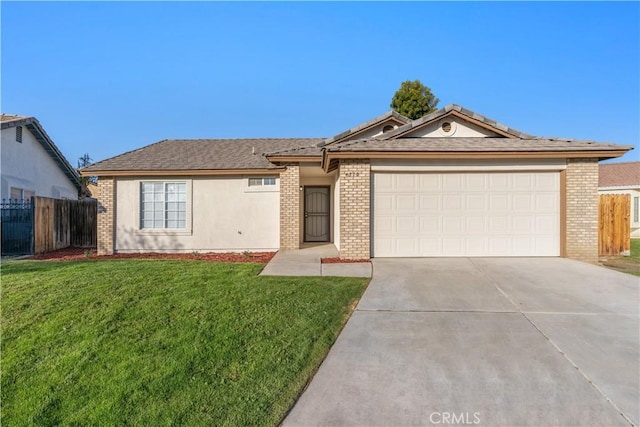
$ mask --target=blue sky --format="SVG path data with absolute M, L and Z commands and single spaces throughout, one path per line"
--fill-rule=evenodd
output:
M 1 11 L 1 112 L 36 116 L 73 165 L 85 151 L 96 161 L 167 138 L 328 137 L 388 110 L 391 97 L 402 81 L 420 79 L 440 98 L 439 108 L 454 102 L 520 130 L 540 136 L 558 136 L 634 145 L 640 142 L 640 2 L 615 3 L 581 2 L 490 3 L 486 2 L 335 3 L 103 2 L 0 2 Z M 622 160 L 639 160 L 640 149 L 628 153 Z

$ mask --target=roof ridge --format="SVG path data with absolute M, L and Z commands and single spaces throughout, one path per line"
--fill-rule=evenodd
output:
M 436 119 L 452 111 L 456 111 L 463 115 L 486 124 L 492 127 L 522 139 L 533 138 L 534 136 L 510 127 L 502 123 L 475 112 L 460 105 L 453 103 L 414 120 L 396 129 L 385 134 L 383 139 L 388 140 L 395 136 L 403 133 L 418 126 Z

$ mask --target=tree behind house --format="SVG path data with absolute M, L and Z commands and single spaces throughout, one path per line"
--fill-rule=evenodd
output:
M 422 84 L 418 79 L 414 81 L 404 81 L 394 95 L 391 102 L 390 107 L 400 114 L 414 120 L 430 113 L 436 110 L 439 99 L 433 95 L 430 88 Z

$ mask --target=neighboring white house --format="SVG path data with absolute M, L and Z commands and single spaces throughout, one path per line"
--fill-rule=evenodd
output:
M 640 238 L 640 162 L 622 162 L 620 163 L 601 164 L 599 167 L 599 194 L 629 194 L 631 198 L 631 209 L 630 216 L 631 238 Z
M 82 187 L 80 178 L 76 170 L 72 167 L 47 134 L 36 118 L 32 117 L 0 114 L 1 134 L 0 142 L 1 150 L 1 199 L 28 199 L 33 196 L 38 196 L 62 199 L 78 199 Z

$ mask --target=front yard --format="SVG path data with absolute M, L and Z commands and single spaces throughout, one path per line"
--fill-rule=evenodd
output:
M 367 283 L 366 279 L 334 278 L 257 277 L 262 265 L 163 260 L 107 260 L 71 262 L 16 261 L 2 264 L 2 361 L 1 420 L 4 425 L 44 424 L 122 425 L 275 425 L 279 423 L 327 352 Z
M 601 259 L 601 264 L 609 268 L 626 273 L 640 276 L 640 239 L 636 238 L 630 241 L 630 256 L 623 256 L 605 257 Z

